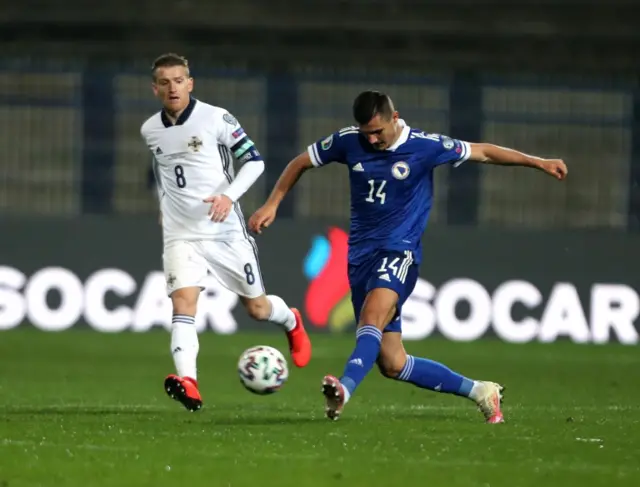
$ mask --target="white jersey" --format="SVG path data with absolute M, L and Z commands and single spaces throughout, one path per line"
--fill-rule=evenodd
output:
M 158 188 L 164 240 L 165 245 L 174 241 L 205 240 L 234 240 L 238 238 L 249 238 L 239 204 L 235 203 L 234 208 L 224 222 L 217 223 L 210 220 L 208 213 L 211 204 L 202 202 L 205 198 L 222 193 L 234 179 L 232 147 L 237 154 L 242 153 L 243 143 L 253 145 L 236 119 L 224 109 L 193 99 L 173 126 L 162 110 L 150 118 L 141 126 L 141 134 L 153 155 L 155 172 Z

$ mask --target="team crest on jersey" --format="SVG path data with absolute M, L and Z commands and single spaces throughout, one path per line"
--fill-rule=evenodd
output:
M 321 143 L 321 148 L 326 151 L 327 150 L 332 146 L 333 139 L 333 135 L 331 135 L 322 140 Z
M 223 116 L 223 120 L 227 123 L 233 126 L 236 126 L 238 123 L 236 118 L 230 114 L 229 113 L 225 113 Z
M 199 152 L 200 148 L 203 144 L 203 142 L 196 136 L 192 136 L 189 143 L 187 144 L 190 149 L 194 152 Z
M 408 164 L 403 161 L 399 161 L 393 165 L 391 170 L 393 177 L 399 180 L 403 180 L 407 178 L 410 172 L 410 168 Z

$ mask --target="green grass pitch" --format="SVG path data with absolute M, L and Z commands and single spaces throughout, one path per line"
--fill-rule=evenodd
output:
M 406 343 L 409 353 L 434 358 L 469 376 L 500 381 L 508 386 L 504 408 L 507 424 L 486 426 L 473 404 L 465 399 L 434 393 L 382 378 L 376 370 L 366 379 L 338 422 L 325 420 L 320 385 L 324 373 L 339 374 L 352 346 L 353 336 L 313 336 L 314 357 L 307 369 L 292 369 L 288 383 L 279 393 L 266 397 L 253 396 L 241 387 L 235 368 L 238 355 L 250 345 L 267 344 L 278 347 L 287 355 L 285 336 L 276 334 L 223 336 L 208 334 L 201 336 L 199 375 L 205 408 L 193 414 L 167 398 L 162 388 L 165 375 L 173 371 L 167 332 L 106 335 L 86 330 L 54 334 L 23 329 L 0 333 L 0 487 L 71 486 L 199 486 L 234 487 L 264 485 L 283 487 L 346 486 L 512 487 L 527 486 L 640 486 L 640 355 L 637 348 L 617 346 L 582 346 L 569 343 L 510 345 L 495 341 L 456 344 L 437 339 Z

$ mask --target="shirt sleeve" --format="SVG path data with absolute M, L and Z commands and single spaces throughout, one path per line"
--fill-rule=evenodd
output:
M 222 111 L 219 115 L 221 119 L 218 124 L 219 128 L 217 137 L 219 143 L 228 148 L 236 159 L 241 163 L 245 163 L 249 161 L 264 161 L 254 143 L 245 131 L 237 119 L 227 111 Z
M 324 166 L 333 162 L 346 163 L 346 147 L 345 140 L 348 133 L 342 130 L 319 140 L 308 146 L 307 150 L 314 167 L 319 167 Z
M 433 145 L 433 153 L 432 151 L 433 162 L 435 166 L 446 164 L 451 164 L 455 167 L 457 167 L 469 159 L 471 151 L 469 143 L 461 140 L 451 138 L 445 135 L 430 134 L 429 137 Z

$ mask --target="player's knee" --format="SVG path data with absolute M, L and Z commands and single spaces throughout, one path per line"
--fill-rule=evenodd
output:
M 268 320 L 271 312 L 271 308 L 270 304 L 265 296 L 259 296 L 261 297 L 245 300 L 244 303 L 247 312 L 250 317 L 256 320 L 263 321 Z
M 393 290 L 385 288 L 376 288 L 369 292 L 363 305 L 360 315 L 360 325 L 372 325 L 377 327 L 378 329 L 383 330 L 391 320 L 395 313 L 398 298 L 398 294 Z
M 389 323 L 395 313 L 395 304 L 386 305 L 386 303 L 374 303 L 368 306 L 366 304 L 364 308 L 360 313 L 360 325 L 372 325 L 382 331 Z
M 171 296 L 173 307 L 173 314 L 183 314 L 191 316 L 195 316 L 197 308 L 197 303 L 199 292 L 200 291 L 189 288 L 176 290 Z
M 378 360 L 377 364 L 381 374 L 385 377 L 394 379 L 398 377 L 403 369 L 406 361 L 406 354 L 397 354 L 397 355 L 390 357 L 381 356 Z
M 385 328 L 387 324 L 386 317 L 386 313 L 368 312 L 363 312 L 360 316 L 360 325 L 372 325 L 381 330 Z

